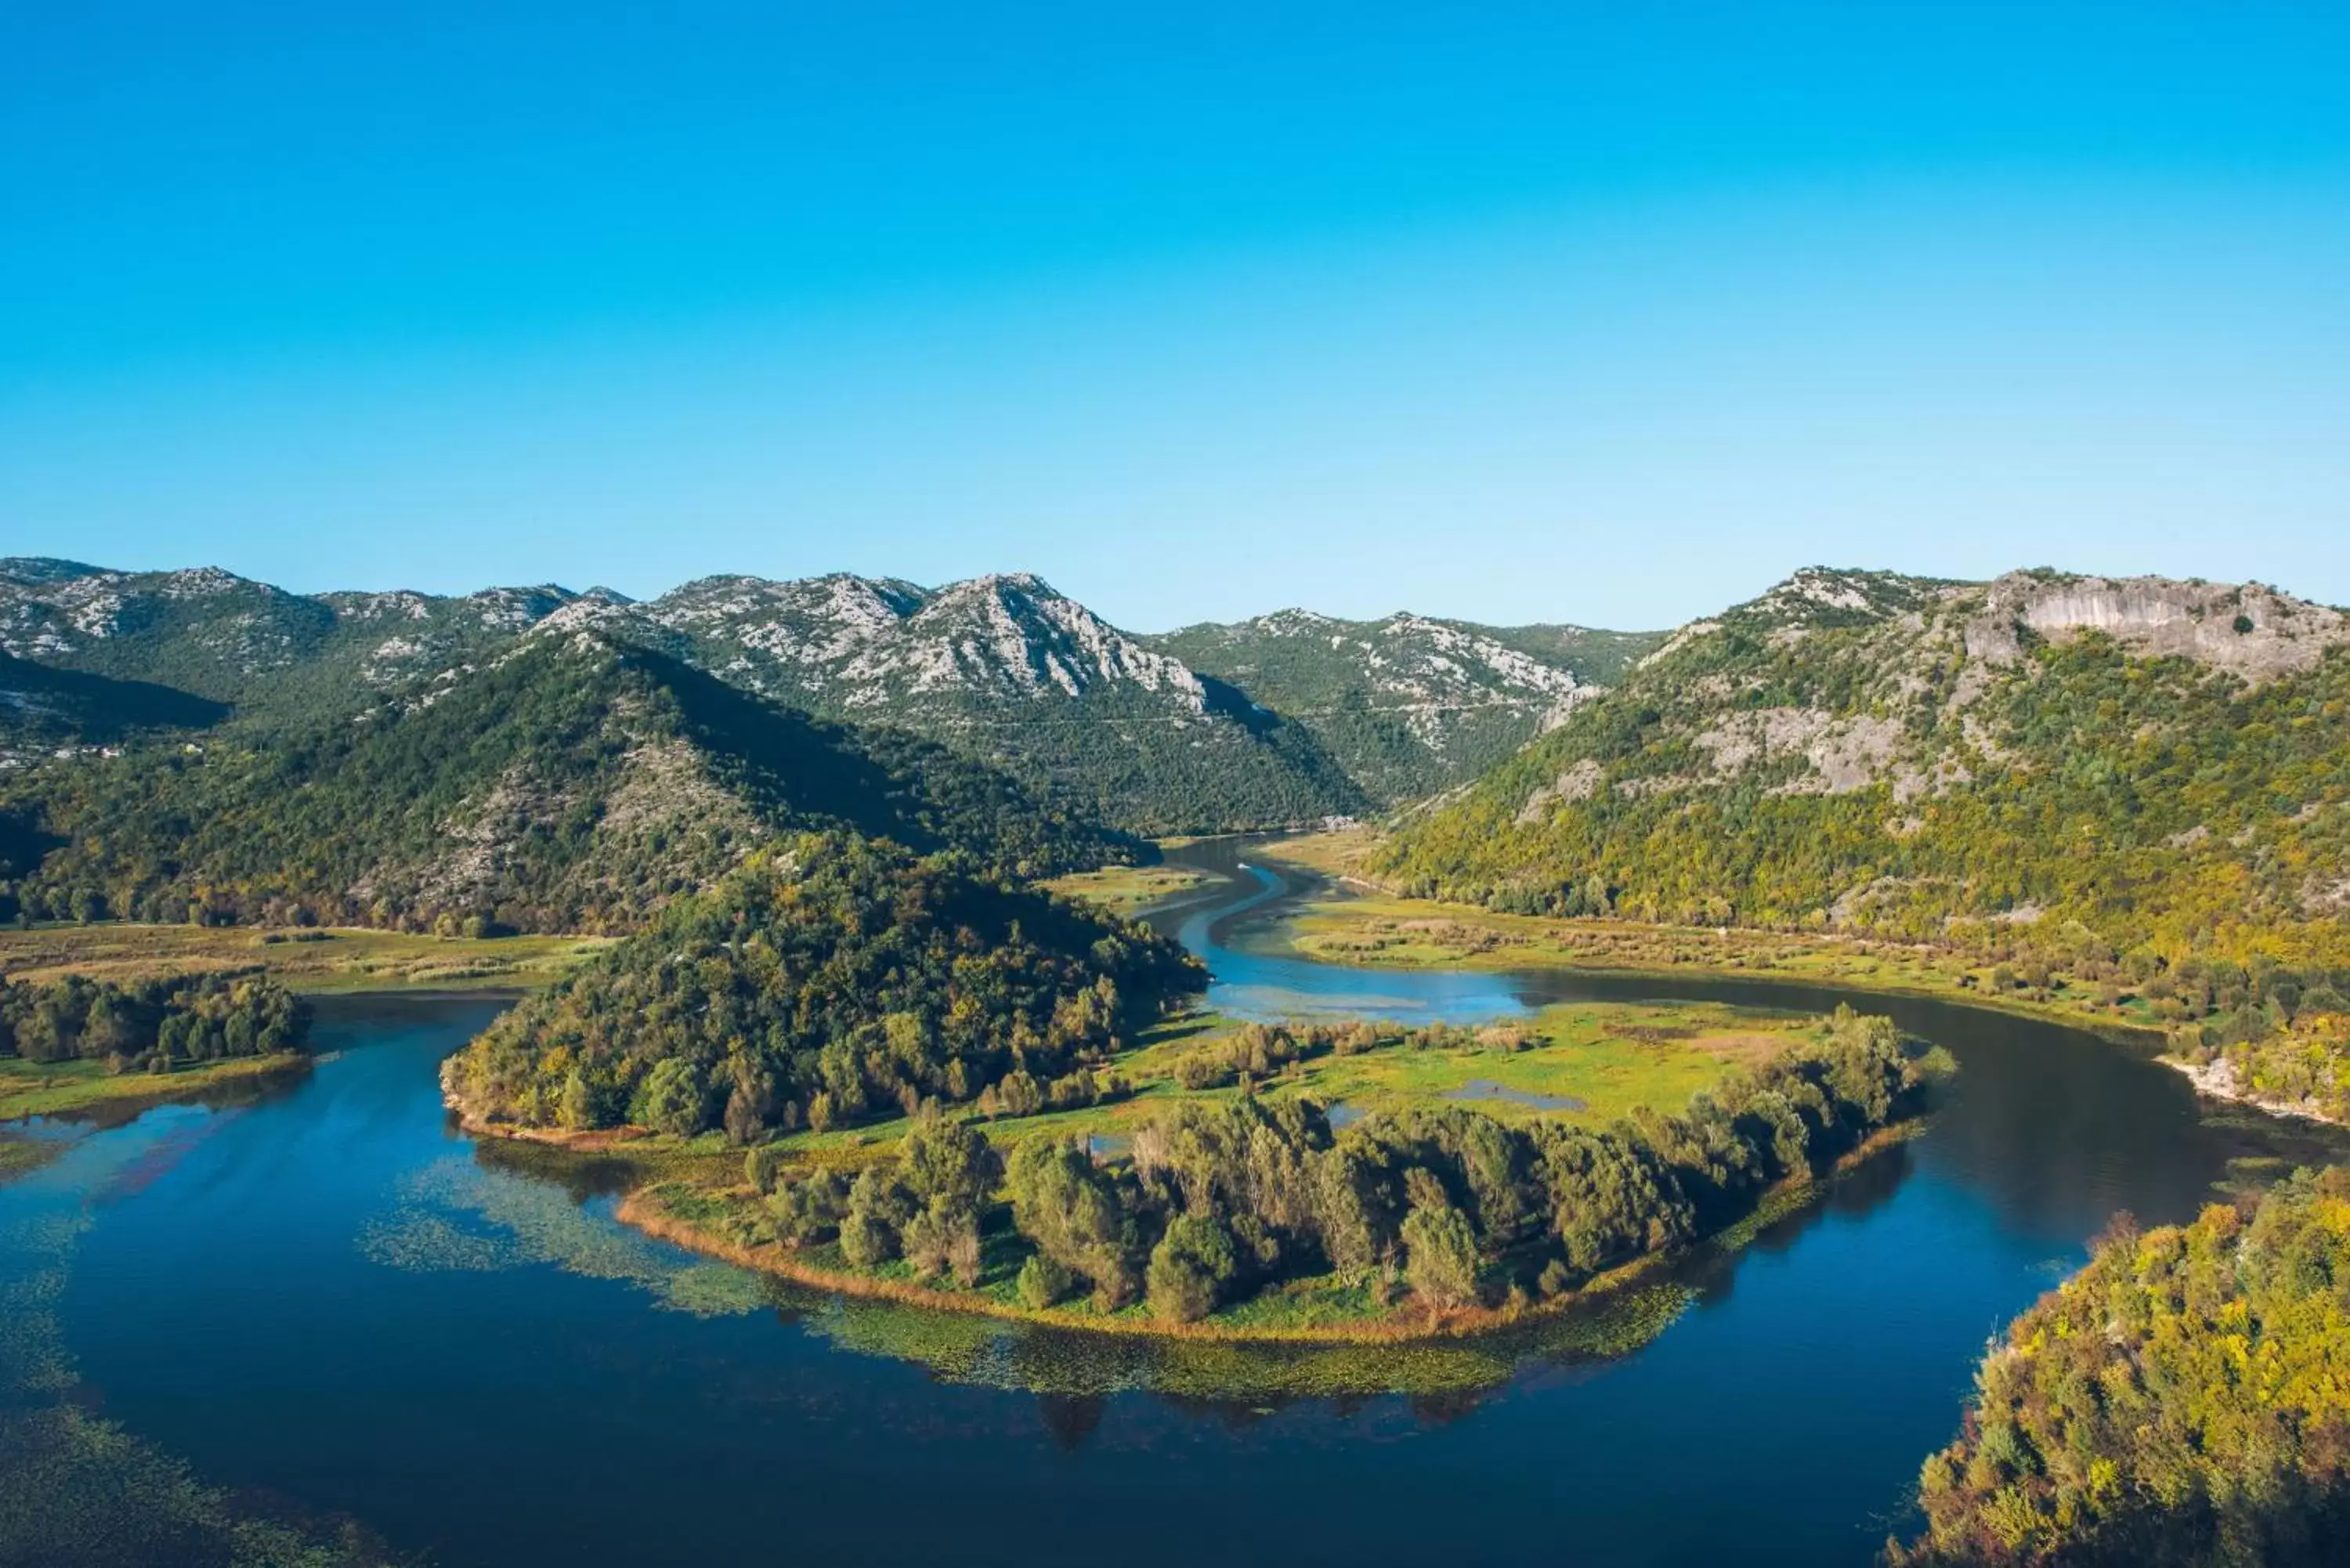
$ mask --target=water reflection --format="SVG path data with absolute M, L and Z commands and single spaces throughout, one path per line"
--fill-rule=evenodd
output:
M 318 1071 L 232 1113 L 178 1110 L 75 1140 L 72 1153 L 0 1189 L 0 1282 L 17 1263 L 46 1203 L 75 1214 L 73 1258 L 43 1302 L 110 1415 L 219 1484 L 265 1489 L 361 1520 L 445 1568 L 552 1561 L 594 1567 L 795 1553 L 848 1560 L 1024 1563 L 1112 1549 L 1131 1568 L 1184 1568 L 1219 1553 L 1316 1562 L 1866 1563 L 1903 1510 L 1921 1457 L 1949 1438 L 1983 1339 L 2066 1269 L 2116 1208 L 2177 1219 L 2255 1162 L 2311 1158 L 2335 1136 L 2241 1113 L 2204 1114 L 2177 1074 L 2056 1025 L 1902 999 L 1875 1000 L 1908 1028 L 1949 1046 L 1962 1066 L 1952 1097 L 1926 1135 L 1863 1164 L 1737 1252 L 1699 1251 L 1644 1294 L 1476 1340 L 1400 1346 L 1231 1347 L 1055 1332 L 842 1299 L 746 1276 L 621 1230 L 609 1218 L 616 1174 L 456 1134 L 439 1106 L 435 1065 L 494 1013 L 495 1002 L 347 1002 L 326 1010 Z M 1429 1019 L 1573 1000 L 1700 999 L 1818 1009 L 1844 996 L 1758 981 L 1610 980 L 1558 973 L 1394 976 L 1283 960 L 1269 927 L 1290 892 L 1238 866 L 1170 917 L 1210 953 L 1223 1002 L 1236 981 Z

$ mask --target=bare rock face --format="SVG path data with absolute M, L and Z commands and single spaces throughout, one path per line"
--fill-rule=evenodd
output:
M 743 576 L 705 579 L 681 587 L 644 607 L 650 618 L 691 639 L 704 663 L 754 688 L 847 712 L 889 711 L 939 703 L 1081 697 L 1119 687 L 1163 701 L 1173 714 L 1203 717 L 1208 697 L 1200 679 L 1179 660 L 1143 646 L 1030 573 L 986 575 L 934 590 L 901 581 L 838 575 L 796 582 L 771 582 Z
M 1898 724 L 1865 713 L 1842 717 L 1816 709 L 1778 708 L 1730 713 L 1694 737 L 1694 745 L 1710 754 L 1716 775 L 1731 776 L 1756 762 L 1777 762 L 1799 755 L 1808 766 L 1777 789 L 1779 793 L 1838 794 L 1858 790 L 1874 783 L 1897 753 L 1901 737 Z
M 2329 646 L 2350 640 L 2350 622 L 2339 612 L 2253 583 L 2241 586 L 2158 578 L 2050 577 L 2033 574 L 2012 574 L 1990 584 L 1987 604 L 1964 628 L 1967 655 L 1999 667 L 2019 659 L 2025 633 L 2057 641 L 2088 631 L 2101 632 L 2144 657 L 2186 657 L 2255 683 L 2314 667 Z

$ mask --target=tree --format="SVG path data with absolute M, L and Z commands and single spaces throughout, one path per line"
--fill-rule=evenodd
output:
M 1105 1307 L 1121 1306 L 1134 1293 L 1138 1241 L 1123 1190 L 1114 1177 L 1096 1168 L 1080 1145 L 1066 1140 L 1038 1140 L 1019 1146 L 1011 1161 L 1006 1181 L 1016 1227 L 1042 1253 L 1073 1273 L 1092 1281 Z
M 900 1255 L 903 1229 L 915 1211 L 910 1198 L 894 1176 L 879 1167 L 868 1167 L 859 1175 L 849 1192 L 846 1212 L 840 1223 L 839 1239 L 844 1255 L 856 1266 L 869 1269 Z
M 1214 1310 L 1222 1289 L 1238 1272 L 1239 1260 L 1230 1233 L 1219 1221 L 1205 1216 L 1186 1214 L 1173 1219 L 1150 1258 L 1147 1273 L 1148 1299 L 1154 1314 L 1168 1323 L 1188 1323 L 1202 1318 Z
M 1477 1298 L 1479 1262 L 1475 1236 L 1466 1217 L 1448 1203 L 1415 1208 L 1406 1216 L 1401 1231 L 1406 1252 L 1406 1276 L 1416 1294 L 1433 1307 L 1449 1308 L 1468 1304 Z
M 899 1175 L 917 1202 L 942 1216 L 975 1218 L 1002 1175 L 1002 1163 L 987 1138 L 966 1123 L 946 1117 L 933 1107 L 917 1115 L 899 1147 Z
M 1032 1253 L 1024 1264 L 1017 1277 L 1015 1288 L 1023 1303 L 1033 1310 L 1043 1310 L 1055 1304 L 1070 1293 L 1078 1282 L 1071 1271 L 1043 1252 Z
M 643 1126 L 683 1138 L 702 1131 L 708 1118 L 707 1087 L 700 1071 L 691 1062 L 673 1056 L 656 1063 L 639 1092 L 634 1118 Z

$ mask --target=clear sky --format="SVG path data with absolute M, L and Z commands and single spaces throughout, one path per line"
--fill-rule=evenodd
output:
M 1814 561 L 1976 576 L 2022 565 L 2256 578 L 2350 603 L 2350 5 L 2324 3 L 1461 5 L 744 4 L 403 0 L 399 5 L 76 0 L 0 6 L 0 550 L 141 566 L 212 563 L 298 588 L 600 581 L 641 597 L 709 571 L 885 573 L 926 581 L 1024 567 L 1141 630 L 1279 607 L 1656 626 L 1702 614 Z

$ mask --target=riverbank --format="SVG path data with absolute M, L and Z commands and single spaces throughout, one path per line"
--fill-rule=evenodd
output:
M 151 1106 L 306 1071 L 312 1058 L 296 1051 L 264 1056 L 233 1058 L 178 1068 L 167 1075 L 144 1072 L 109 1073 L 100 1062 L 78 1060 L 51 1064 L 30 1063 L 17 1058 L 0 1058 L 0 1123 L 36 1116 L 88 1117 L 110 1121 L 125 1120 Z
M 1363 872 L 1368 833 L 1360 829 L 1267 841 L 1253 850 L 1261 860 L 1317 875 L 1332 885 L 1284 919 L 1286 946 L 1300 958 L 1364 969 L 1466 969 L 1492 972 L 1546 967 L 1614 976 L 1717 973 L 1727 977 L 1915 997 L 2055 1022 L 2125 1044 L 2158 1047 L 2165 1042 L 2164 1024 L 2143 996 L 2053 981 L 2044 994 L 2001 980 L 2001 966 L 1959 950 L 1856 937 L 1720 927 L 1682 927 L 1635 921 L 1506 914 L 1471 905 L 1400 897 Z
M 46 982 L 72 974 L 124 983 L 172 974 L 260 968 L 290 990 L 317 994 L 378 992 L 462 992 L 527 989 L 549 983 L 612 940 L 589 936 L 442 937 L 358 928 L 251 928 L 99 922 L 87 925 L 52 924 L 0 931 L 0 978 Z
M 2201 1064 L 2166 1054 L 2158 1060 L 2187 1076 L 2200 1095 L 2272 1115 L 2342 1127 L 2350 1127 L 2350 1120 L 2305 1103 L 2289 1102 L 2263 1096 L 2243 1085 L 2234 1064 L 2220 1056 Z
M 1343 1346 L 1393 1345 L 1480 1337 L 1619 1303 L 1700 1252 L 1740 1251 L 1767 1229 L 1819 1199 L 1836 1178 L 1925 1131 L 1928 1119 L 1920 1115 L 1879 1130 L 1823 1171 L 1767 1189 L 1746 1214 L 1684 1248 L 1643 1255 L 1546 1300 L 1514 1293 L 1501 1304 L 1433 1309 L 1413 1298 L 1309 1323 L 1280 1322 L 1283 1311 L 1306 1302 L 1327 1309 L 1349 1299 L 1370 1303 L 1363 1286 L 1329 1276 L 1296 1281 L 1214 1317 L 1184 1323 L 1162 1322 L 1139 1304 L 1103 1314 L 1087 1303 L 1038 1309 L 987 1288 L 956 1289 L 823 1262 L 819 1256 L 771 1241 L 754 1241 L 722 1232 L 758 1199 L 745 1187 L 717 1192 L 678 1182 L 650 1183 L 626 1194 L 615 1213 L 621 1223 L 686 1250 L 810 1288 L 858 1298 L 1042 1327 L 1122 1336 L 1231 1345 Z M 1619 1324 L 1611 1339 L 1611 1354 L 1626 1353 L 1669 1325 L 1678 1308 L 1627 1341 Z

